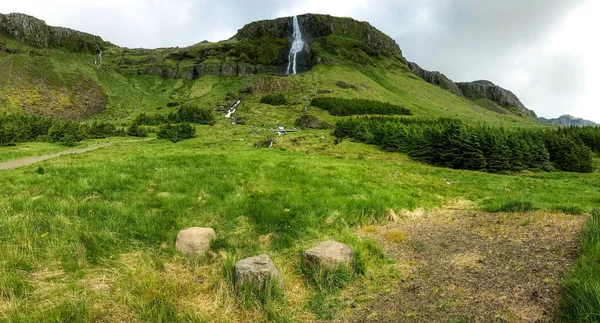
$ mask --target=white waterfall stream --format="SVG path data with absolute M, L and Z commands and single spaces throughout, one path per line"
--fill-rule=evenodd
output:
M 293 75 L 297 74 L 297 54 L 303 51 L 305 44 L 302 38 L 302 34 L 300 28 L 297 16 L 293 16 L 293 37 L 294 39 L 290 51 L 288 60 L 288 64 L 287 75 Z
M 241 100 L 238 100 L 230 109 L 229 107 L 227 114 L 225 116 L 226 118 L 231 119 L 232 119 L 234 123 L 236 121 L 233 119 L 233 115 L 236 111 L 237 106 L 241 103 Z

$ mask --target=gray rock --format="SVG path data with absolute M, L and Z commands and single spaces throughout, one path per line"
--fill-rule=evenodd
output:
M 216 237 L 215 231 L 211 228 L 205 228 L 194 227 L 182 230 L 178 233 L 176 244 L 176 249 L 184 253 L 189 254 L 204 255 L 209 249 L 211 240 L 215 239 Z
M 66 28 L 48 26 L 44 21 L 28 15 L 17 13 L 12 13 L 5 15 L 0 14 L 0 31 L 30 45 L 43 48 L 63 47 L 75 51 L 85 51 L 95 53 L 99 47 L 103 49 L 112 44 L 103 41 L 100 37 Z
M 303 261 L 308 264 L 330 267 L 336 267 L 340 265 L 351 265 L 354 257 L 354 252 L 352 248 L 347 245 L 333 241 L 326 241 L 318 244 L 314 247 L 303 252 Z
M 264 254 L 258 256 L 246 258 L 239 261 L 235 264 L 235 282 L 237 286 L 248 285 L 258 288 L 263 288 L 268 280 L 273 279 L 279 283 L 281 288 L 283 285 L 283 277 L 268 255 Z
M 461 90 L 465 97 L 471 99 L 488 99 L 504 107 L 511 107 L 516 109 L 526 115 L 537 119 L 537 116 L 534 111 L 527 109 L 521 102 L 516 95 L 509 91 L 488 81 L 483 80 L 480 81 L 457 83 L 456 84 Z
M 432 84 L 437 85 L 444 89 L 445 89 L 458 96 L 463 97 L 463 93 L 455 83 L 443 74 L 439 72 L 435 71 L 428 71 L 423 69 L 417 64 L 413 62 L 408 62 L 409 68 L 418 76 L 427 82 Z

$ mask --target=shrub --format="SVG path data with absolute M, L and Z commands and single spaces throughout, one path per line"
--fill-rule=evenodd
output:
M 284 105 L 287 103 L 285 96 L 282 94 L 269 94 L 271 95 L 266 95 L 262 97 L 260 103 L 264 104 L 268 104 L 273 106 L 277 106 Z
M 399 106 L 384 102 L 360 99 L 321 98 L 316 98 L 312 100 L 311 105 L 329 111 L 330 114 L 336 116 L 365 115 L 369 114 L 380 115 L 413 115 L 409 109 Z
M 146 129 L 146 128 L 140 126 L 136 123 L 135 122 L 128 128 L 127 133 L 129 136 L 138 137 L 146 137 L 148 136 L 148 132 Z
M 157 134 L 159 139 L 165 139 L 169 140 L 173 142 L 177 142 L 182 140 L 194 138 L 196 131 L 195 127 L 187 123 L 183 123 L 181 124 L 177 125 L 169 124 L 161 125 Z
M 216 123 L 216 120 L 212 110 L 208 108 L 199 108 L 198 106 L 190 105 L 184 105 L 179 109 L 175 115 L 169 115 L 169 121 L 174 122 L 184 122 L 200 124 L 213 125 Z

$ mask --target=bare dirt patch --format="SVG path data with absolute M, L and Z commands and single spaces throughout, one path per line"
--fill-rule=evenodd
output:
M 579 234 L 588 217 L 546 213 L 522 214 L 491 214 L 472 211 L 438 210 L 415 217 L 401 217 L 398 222 L 373 230 L 365 230 L 362 234 L 375 238 L 387 249 L 388 255 L 396 259 L 403 273 L 403 279 L 389 294 L 379 296 L 364 307 L 342 317 L 341 321 L 364 322 L 555 322 L 559 292 L 559 281 L 576 258 Z M 389 232 L 403 232 L 405 239 L 389 239 Z

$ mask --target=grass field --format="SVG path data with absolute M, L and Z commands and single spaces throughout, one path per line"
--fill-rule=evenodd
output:
M 133 142 L 125 137 L 81 142 L 78 147 L 108 142 L 113 145 L 79 155 L 69 155 L 0 173 L 0 322 L 98 322 L 310 321 L 340 318 L 354 306 L 366 305 L 412 274 L 389 257 L 379 241 L 360 233 L 388 223 L 390 213 L 401 214 L 451 208 L 505 213 L 499 217 L 527 227 L 518 216 L 525 212 L 539 211 L 536 226 L 543 228 L 544 214 L 556 212 L 583 218 L 600 204 L 600 158 L 595 157 L 595 174 L 530 172 L 495 174 L 438 168 L 415 162 L 406 156 L 347 140 L 335 144 L 330 130 L 310 130 L 277 137 L 270 128 L 293 127 L 297 118 L 308 113 L 332 125 L 339 119 L 309 104 L 312 99 L 320 96 L 388 102 L 411 110 L 416 118 L 458 118 L 471 125 L 482 124 L 506 127 L 548 127 L 489 102 L 471 102 L 423 81 L 395 60 L 379 57 L 369 58 L 370 65 L 360 65 L 337 57 L 337 65 L 318 64 L 309 72 L 291 77 L 268 76 L 230 77 L 205 76 L 193 81 L 117 72 L 118 55 L 108 59 L 103 67 L 96 69 L 93 55 L 32 48 L 7 37 L 7 47 L 22 54 L 0 53 L 0 113 L 48 108 L 52 115 L 68 115 L 72 105 L 77 116 L 128 126 L 139 113 L 164 114 L 175 111 L 178 105 L 189 103 L 214 109 L 219 122 L 213 126 L 197 126 L 197 138 L 174 144 L 163 140 Z M 563 285 L 565 319 L 576 321 L 592 317 L 598 306 L 597 247 L 596 210 L 584 241 L 583 257 Z M 236 259 L 267 252 L 285 276 L 284 294 L 250 301 L 232 289 L 230 270 Z M 325 240 L 336 240 L 351 245 L 361 257 L 360 271 L 315 273 L 302 267 L 299 252 Z M 179 230 L 193 226 L 215 228 L 218 237 L 206 258 L 195 258 L 176 253 L 174 243 Z M 0 148 L 0 162 L 62 151 L 70 148 L 48 143 L 29 143 Z M 106 110 L 90 118 L 77 102 L 78 81 L 99 87 L 106 98 Z M 288 104 L 276 107 L 260 103 L 264 95 L 282 92 Z M 241 98 L 235 117 L 246 125 L 231 125 L 224 117 L 226 109 Z M 398 229 L 383 238 L 401 244 L 407 237 Z M 275 139 L 272 149 L 254 148 L 254 143 Z M 453 241 L 442 229 L 440 236 Z M 336 86 L 341 80 L 351 87 Z
M 350 296 L 366 302 L 385 286 L 403 275 L 392 263 L 380 259 L 381 249 L 373 241 L 360 239 L 356 232 L 357 227 L 386 223 L 388 210 L 434 209 L 459 201 L 470 208 L 497 211 L 524 211 L 540 209 L 578 214 L 591 211 L 599 201 L 598 173 L 588 175 L 564 173 L 528 173 L 501 175 L 437 168 L 413 162 L 406 156 L 381 152 L 373 147 L 347 141 L 335 146 L 328 131 L 309 131 L 278 138 L 273 149 L 256 149 L 253 144 L 268 135 L 251 126 L 236 126 L 220 123 L 212 127 L 198 126 L 198 138 L 174 144 L 162 140 L 116 144 L 87 154 L 67 156 L 3 173 L 0 179 L 1 280 L 0 312 L 4 321 L 64 320 L 79 321 L 197 321 L 208 320 L 227 321 L 233 314 L 241 320 L 272 319 L 275 312 L 283 315 L 276 320 L 303 320 L 328 317 L 345 308 L 342 301 Z M 368 279 L 358 279 L 349 290 L 324 295 L 315 291 L 303 278 L 298 252 L 324 239 L 339 240 L 365 252 Z M 219 272 L 224 262 L 260 253 L 269 253 L 285 275 L 287 292 L 284 300 L 269 309 L 247 309 L 238 303 Z M 219 237 L 211 255 L 206 259 L 194 259 L 177 254 L 173 248 L 177 231 L 192 226 L 214 227 Z M 346 295 L 359 289 L 362 296 Z

